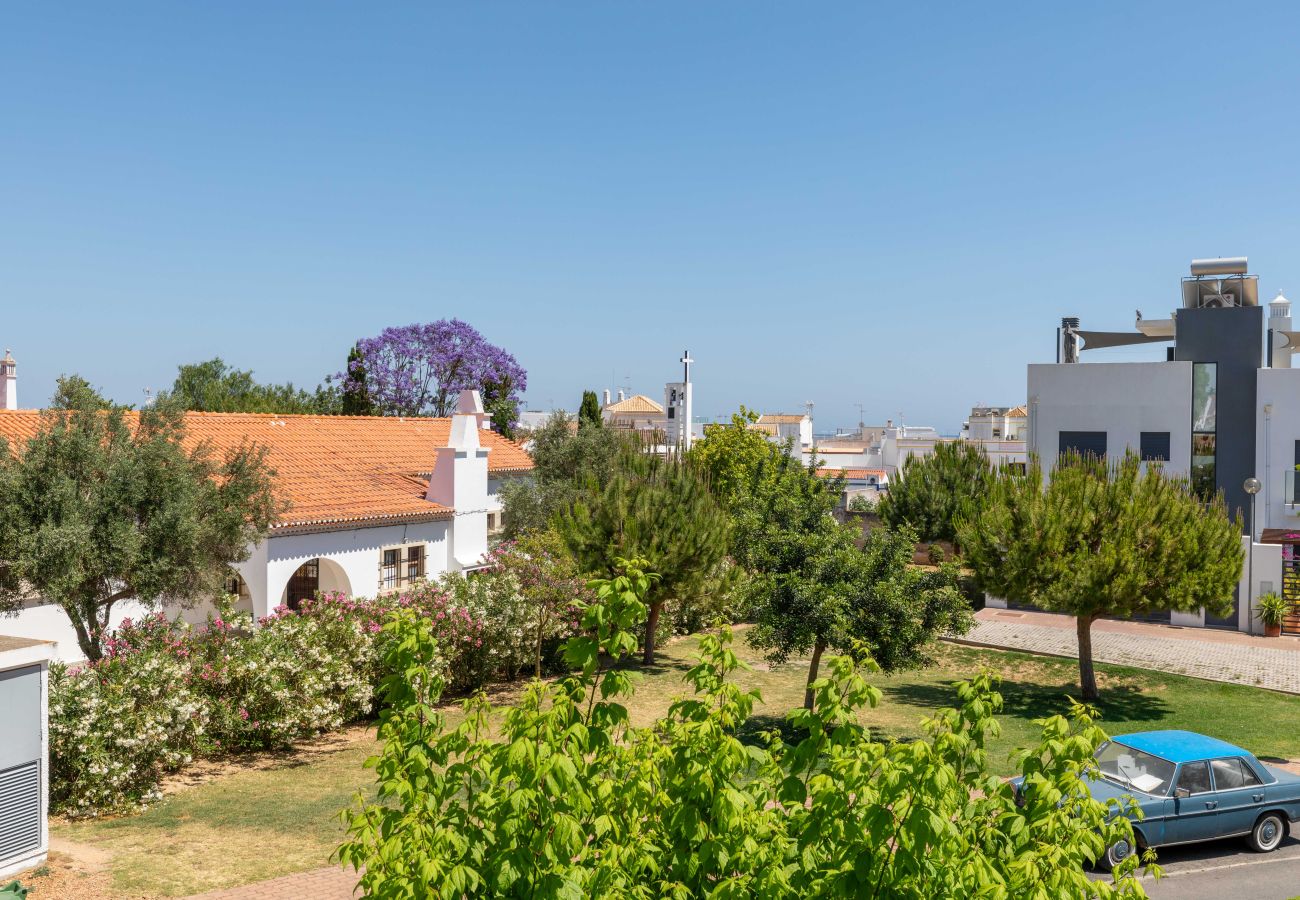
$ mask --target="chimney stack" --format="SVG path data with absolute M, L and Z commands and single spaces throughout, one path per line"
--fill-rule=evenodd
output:
M 11 354 L 10 350 L 6 349 L 5 355 L 0 361 L 0 409 L 9 410 L 18 410 L 17 399 L 16 372 L 16 363 Z
M 609 389 L 604 389 L 603 394 L 603 406 L 609 406 L 611 402 L 611 393 Z
M 478 416 L 482 415 L 481 404 L 476 391 L 462 391 L 451 424 L 447 445 L 437 449 L 435 463 L 426 494 L 426 499 L 454 510 L 449 531 L 450 561 L 452 569 L 462 569 L 479 565 L 487 552 L 488 448 L 481 446 L 479 434 L 482 428 Z
M 619 389 L 617 393 L 618 401 L 623 402 L 625 398 L 625 392 L 623 389 Z

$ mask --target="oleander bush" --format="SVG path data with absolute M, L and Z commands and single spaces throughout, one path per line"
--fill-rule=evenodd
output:
M 51 666 L 50 705 L 51 797 L 53 809 L 73 817 L 125 811 L 156 800 L 162 778 L 197 757 L 285 747 L 304 738 L 373 716 L 392 638 L 380 625 L 394 610 L 407 610 L 428 624 L 438 643 L 439 672 L 451 692 L 469 693 L 501 675 L 514 675 L 524 655 L 516 638 L 524 604 L 516 577 L 499 570 L 471 577 L 451 576 L 370 600 L 325 593 L 293 610 L 283 607 L 258 622 L 225 606 L 200 627 L 156 613 L 138 622 L 127 620 L 105 642 L 105 658 L 82 666 Z

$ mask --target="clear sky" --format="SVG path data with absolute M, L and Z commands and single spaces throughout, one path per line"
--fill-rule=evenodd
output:
M 724 415 L 741 403 L 775 412 L 815 401 L 818 431 L 844 426 L 893 417 L 954 432 L 971 405 L 1024 402 L 1026 362 L 1051 360 L 1058 317 L 1074 313 L 1090 328 L 1131 328 L 1135 308 L 1154 318 L 1169 314 L 1190 257 L 1249 254 L 1266 301 L 1279 289 L 1300 294 L 1300 6 L 1153 4 L 600 3 L 6 3 L 0 6 L 0 347 L 14 348 L 24 407 L 46 402 L 58 373 L 79 372 L 125 403 L 172 382 L 176 365 L 217 355 L 263 379 L 313 385 L 340 366 L 352 341 L 389 325 L 459 316 L 514 353 L 529 372 L 529 404 L 576 407 L 581 389 L 620 386 L 659 397 L 685 347 L 695 356 L 697 414 Z

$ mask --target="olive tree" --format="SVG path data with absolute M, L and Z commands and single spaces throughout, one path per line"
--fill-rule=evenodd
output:
M 1025 475 L 1002 474 L 979 509 L 959 521 L 958 532 L 965 564 L 974 571 L 979 587 L 996 596 L 1076 617 L 1082 697 L 1090 702 L 1098 697 L 1092 658 L 1091 626 L 1100 617 L 1132 618 L 1163 610 L 1194 611 L 1202 607 L 1218 615 L 1228 614 L 1243 565 L 1241 518 L 1230 519 L 1221 495 L 1205 504 L 1193 491 L 1187 478 L 1168 476 L 1159 465 L 1144 465 L 1131 452 L 1110 463 L 1091 455 L 1064 454 L 1045 482 L 1037 459 Z
M 218 456 L 205 445 L 184 446 L 184 413 L 170 403 L 132 413 L 104 402 L 81 378 L 62 379 L 52 408 L 42 413 L 39 432 L 20 446 L 11 446 L 0 436 L 0 549 L 7 575 L 0 580 L 0 610 L 15 610 L 34 598 L 61 606 L 73 626 L 82 652 L 91 660 L 102 658 L 102 642 L 115 605 L 129 598 L 149 606 L 165 601 L 182 604 L 218 595 L 230 564 L 247 558 L 249 547 L 263 535 L 277 513 L 264 449 L 246 444 Z

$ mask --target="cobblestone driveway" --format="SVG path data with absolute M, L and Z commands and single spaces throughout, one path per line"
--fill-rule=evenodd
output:
M 1104 662 L 1300 694 L 1300 642 L 1293 638 L 1266 639 L 1208 630 L 1133 623 L 1096 622 L 1092 633 L 1094 661 Z M 988 608 L 977 614 L 977 626 L 958 642 L 986 646 L 1077 658 L 1077 638 L 1072 619 L 1063 616 Z

